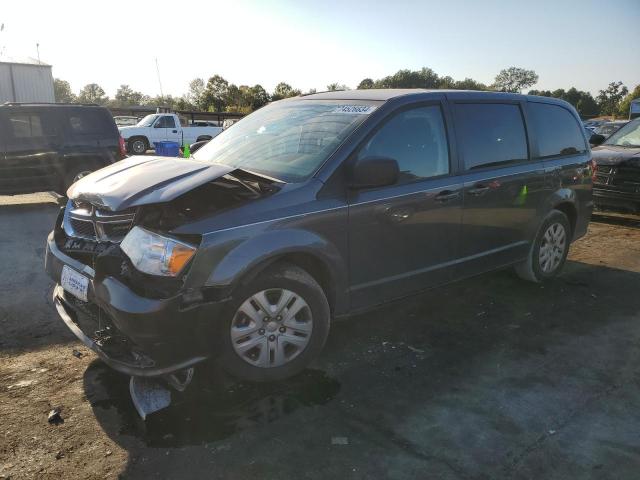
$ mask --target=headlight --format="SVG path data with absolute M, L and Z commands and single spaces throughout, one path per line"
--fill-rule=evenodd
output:
M 152 275 L 175 276 L 180 272 L 192 257 L 196 251 L 195 247 L 186 243 L 151 232 L 136 225 L 126 236 L 121 243 L 120 247 L 139 271 Z

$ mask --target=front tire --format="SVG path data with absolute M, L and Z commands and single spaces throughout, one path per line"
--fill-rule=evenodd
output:
M 128 142 L 128 148 L 130 152 L 136 155 L 143 155 L 149 148 L 149 143 L 145 138 L 141 137 L 133 137 Z
M 527 259 L 523 262 L 515 266 L 516 273 L 524 280 L 540 283 L 556 276 L 561 272 L 566 260 L 572 236 L 572 230 L 567 216 L 562 211 L 554 210 L 542 224 L 530 249 Z
M 231 374 L 244 380 L 259 382 L 283 380 L 300 372 L 320 353 L 328 336 L 330 324 L 330 311 L 327 299 L 320 285 L 305 271 L 297 266 L 285 263 L 278 263 L 267 268 L 246 285 L 241 285 L 233 295 L 233 300 L 226 311 L 222 334 L 223 342 L 221 360 L 223 368 Z

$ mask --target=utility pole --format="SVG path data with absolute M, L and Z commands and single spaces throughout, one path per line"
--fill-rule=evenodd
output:
M 156 56 L 155 60 L 157 73 L 157 76 L 159 84 L 161 96 L 161 101 L 164 102 L 164 98 L 161 80 L 159 70 L 158 60 Z
M 5 46 L 0 43 L 0 57 L 4 56 Z M 0 33 L 2 33 L 3 32 L 5 28 L 5 24 L 1 22 L 0 27 Z

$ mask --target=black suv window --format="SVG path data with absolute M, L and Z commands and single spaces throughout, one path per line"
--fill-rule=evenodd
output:
M 466 169 L 471 169 L 526 160 L 528 156 L 526 134 L 520 107 L 512 104 L 456 104 L 455 109 L 455 118 L 457 135 L 460 143 Z
M 359 158 L 370 156 L 380 156 L 392 158 L 398 161 L 400 172 L 399 183 L 405 183 L 418 179 L 443 175 L 449 173 L 449 154 L 446 133 L 442 113 L 439 106 L 425 106 L 404 111 L 397 114 L 388 121 L 371 137 L 358 154 Z
M 546 157 L 575 154 L 586 151 L 586 146 L 581 129 L 573 115 L 566 109 L 560 106 L 542 103 L 530 102 L 528 108 L 533 127 L 536 133 L 540 157 Z
M 55 135 L 55 131 L 52 125 L 48 122 L 46 118 L 38 113 L 22 112 L 10 111 L 8 115 L 9 124 L 11 128 L 12 135 L 16 138 L 33 138 L 46 137 Z
M 156 126 L 158 128 L 174 128 L 176 127 L 174 118 L 171 116 L 164 116 L 159 119 L 159 120 Z
M 105 117 L 101 112 L 94 110 L 85 110 L 83 111 L 74 111 L 68 116 L 70 129 L 72 133 L 81 135 L 92 134 L 109 133 L 111 130 L 110 126 Z

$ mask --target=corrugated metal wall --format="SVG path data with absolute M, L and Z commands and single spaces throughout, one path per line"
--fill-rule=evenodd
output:
M 38 65 L 7 63 L 0 62 L 0 103 L 9 102 L 55 102 L 55 99 L 51 66 L 45 65 Z

